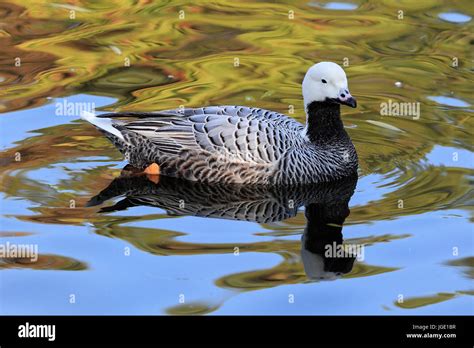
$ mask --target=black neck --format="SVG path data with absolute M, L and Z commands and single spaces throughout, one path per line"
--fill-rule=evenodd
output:
M 348 136 L 344 129 L 344 127 L 340 117 L 340 104 L 325 101 L 321 102 L 314 101 L 306 106 L 307 118 L 307 136 L 311 142 L 319 144 L 329 143 L 335 140 L 346 139 Z

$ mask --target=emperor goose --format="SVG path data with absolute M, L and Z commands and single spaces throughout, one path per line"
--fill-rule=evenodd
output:
M 100 129 L 134 167 L 147 173 L 176 177 L 194 181 L 247 184 L 280 185 L 306 184 L 332 181 L 355 174 L 358 166 L 357 154 L 351 140 L 344 128 L 340 115 L 340 105 L 356 106 L 356 101 L 350 94 L 345 73 L 339 65 L 331 62 L 321 62 L 308 69 L 302 84 L 302 90 L 306 114 L 306 126 L 294 119 L 278 112 L 253 107 L 237 106 L 212 106 L 197 108 L 186 108 L 153 112 L 108 113 L 97 116 L 88 112 L 83 112 L 81 117 Z

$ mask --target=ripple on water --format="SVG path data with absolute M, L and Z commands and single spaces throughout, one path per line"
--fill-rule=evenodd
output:
M 20 269 L 47 270 L 81 271 L 88 269 L 88 265 L 81 261 L 68 257 L 59 255 L 47 254 L 37 255 L 37 260 L 33 260 L 29 258 L 0 258 L 0 270 L 13 268 Z
M 311 2 L 307 4 L 312 7 L 317 7 L 326 9 L 331 10 L 354 10 L 358 8 L 357 4 L 350 3 L 344 2 L 330 2 L 322 4 L 317 2 Z
M 472 18 L 468 15 L 456 12 L 443 12 L 438 15 L 439 18 L 445 21 L 453 23 L 465 23 L 469 22 Z
M 468 107 L 471 105 L 470 104 L 464 101 L 457 98 L 452 97 L 440 96 L 428 96 L 427 99 L 434 101 L 439 104 L 456 107 Z

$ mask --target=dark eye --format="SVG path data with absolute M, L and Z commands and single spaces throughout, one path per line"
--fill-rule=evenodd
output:
M 328 82 L 324 79 L 322 79 L 321 82 L 325 84 Z

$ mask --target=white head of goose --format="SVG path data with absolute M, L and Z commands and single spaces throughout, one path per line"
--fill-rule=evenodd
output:
M 209 183 L 218 182 L 222 183 L 266 185 L 285 185 L 306 184 L 332 181 L 355 174 L 358 166 L 357 154 L 340 118 L 340 105 L 356 106 L 355 100 L 349 93 L 346 76 L 342 68 L 335 63 L 321 62 L 309 68 L 303 82 L 303 95 L 307 117 L 306 126 L 283 114 L 259 108 L 240 106 L 215 106 L 148 112 L 109 113 L 97 116 L 84 111 L 82 117 L 100 129 L 124 155 L 131 166 L 149 173 L 158 169 L 162 175 Z

